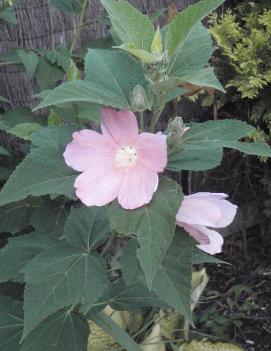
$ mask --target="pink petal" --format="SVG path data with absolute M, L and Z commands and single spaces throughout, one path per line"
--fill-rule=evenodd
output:
M 203 244 L 197 245 L 198 248 L 202 250 L 211 255 L 214 255 L 222 252 L 223 245 L 224 241 L 223 237 L 217 232 L 213 230 L 211 230 L 205 227 L 201 227 L 201 229 L 198 225 L 198 229 L 202 230 L 202 233 L 206 234 L 207 237 L 208 235 L 209 240 L 209 244 Z
M 235 216 L 237 210 L 237 206 L 233 205 L 228 201 L 224 199 L 227 195 L 226 194 L 206 193 L 198 193 L 186 196 L 185 196 L 180 209 L 176 217 L 177 221 L 186 223 L 192 225 L 199 225 L 208 226 L 216 228 L 220 227 L 224 227 L 230 224 L 233 220 Z
M 117 111 L 113 109 L 109 108 L 104 108 L 101 110 L 102 120 L 101 127 L 103 135 L 110 137 L 114 142 L 128 145 L 132 144 L 137 140 L 138 136 L 138 128 L 136 116 L 132 112 L 126 111 Z
M 150 170 L 157 172 L 162 172 L 166 166 L 167 162 L 167 149 L 166 136 L 161 133 L 154 134 L 150 133 L 143 133 L 139 135 L 138 143 L 136 147 L 138 151 L 141 164 Z
M 217 254 L 222 252 L 222 249 L 224 241 L 222 236 L 217 232 L 213 230 L 211 230 L 203 226 L 195 225 L 192 226 L 177 222 L 177 224 L 183 227 L 194 239 L 200 243 L 200 245 L 197 245 L 198 248 L 212 255 Z
M 97 164 L 105 163 L 109 166 L 113 164 L 114 159 L 115 147 L 114 143 L 108 138 L 94 131 L 85 129 L 78 132 L 73 133 L 73 138 L 72 142 L 67 145 L 64 154 L 63 154 L 66 164 L 70 167 L 80 172 L 85 171 L 89 169 L 95 169 Z
M 113 169 L 106 169 L 106 167 L 99 167 L 97 163 L 97 168 L 89 170 L 83 173 L 76 178 L 74 185 L 76 189 L 76 195 L 85 205 L 90 206 L 103 206 L 109 203 L 115 199 L 118 195 L 122 178 L 122 174 Z
M 154 193 L 157 189 L 158 183 L 158 174 L 139 165 L 128 173 L 124 174 L 124 175 L 120 190 L 118 197 L 118 201 L 123 208 L 128 209 L 134 209 L 142 206 L 150 202 Z

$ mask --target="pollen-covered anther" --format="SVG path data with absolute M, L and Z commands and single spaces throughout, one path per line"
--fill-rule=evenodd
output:
M 116 153 L 115 160 L 115 165 L 116 169 L 127 171 L 131 170 L 135 165 L 138 159 L 138 155 L 137 151 L 135 147 L 130 145 L 125 145 L 118 149 Z

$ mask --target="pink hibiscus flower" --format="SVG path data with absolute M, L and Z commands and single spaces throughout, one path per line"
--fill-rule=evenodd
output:
M 150 133 L 143 133 L 139 134 L 136 117 L 132 112 L 124 111 L 119 112 L 110 108 L 104 108 L 102 111 L 102 122 L 101 124 L 102 134 L 91 130 L 86 129 L 73 133 L 73 139 L 71 143 L 67 145 L 64 155 L 66 164 L 77 171 L 84 172 L 77 177 L 74 185 L 76 189 L 76 194 L 81 201 L 88 206 L 102 206 L 109 203 L 117 198 L 120 205 L 126 209 L 134 209 L 150 202 L 154 193 L 157 189 L 158 183 L 158 173 L 163 171 L 167 162 L 167 153 L 166 136 L 161 133 L 154 134 Z
M 182 227 L 196 240 L 201 244 L 196 246 L 206 252 L 213 255 L 222 251 L 223 241 L 223 237 L 216 231 L 208 229 L 207 227 L 216 228 L 220 228 L 228 226 L 233 220 L 236 214 L 237 206 L 224 199 L 228 197 L 228 195 L 221 193 L 215 193 L 201 192 L 186 196 L 185 196 L 176 217 L 177 225 Z

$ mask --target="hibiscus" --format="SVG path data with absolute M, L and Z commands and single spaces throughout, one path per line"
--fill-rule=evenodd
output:
M 177 224 L 185 229 L 194 239 L 201 244 L 196 247 L 212 255 L 222 251 L 223 241 L 223 237 L 216 231 L 206 227 L 217 228 L 227 227 L 233 220 L 237 211 L 237 206 L 225 199 L 229 196 L 222 193 L 215 193 L 201 192 L 186 196 L 185 196 L 176 217 Z
M 102 206 L 109 203 L 117 198 L 120 205 L 126 209 L 134 209 L 150 202 L 158 186 L 158 172 L 163 172 L 167 162 L 167 153 L 166 136 L 161 133 L 143 133 L 139 134 L 136 117 L 132 112 L 126 111 L 119 111 L 109 108 L 105 108 L 101 110 L 102 120 L 101 126 L 102 134 L 92 130 L 84 129 L 74 133 L 72 142 L 66 146 L 64 156 L 66 164 L 77 171 L 82 172 L 76 179 L 74 185 L 77 197 L 87 206 Z

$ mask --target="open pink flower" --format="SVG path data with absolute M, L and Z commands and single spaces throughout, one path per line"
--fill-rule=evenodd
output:
M 177 225 L 182 227 L 196 240 L 201 244 L 196 246 L 206 252 L 213 255 L 222 251 L 223 241 L 223 237 L 216 231 L 208 229 L 207 227 L 216 228 L 220 228 L 228 226 L 233 220 L 236 214 L 237 206 L 224 199 L 228 197 L 228 195 L 221 193 L 215 193 L 201 192 L 186 196 L 185 196 L 176 217 Z
M 102 125 L 101 123 L 102 134 L 91 130 L 86 129 L 73 133 L 73 139 L 71 143 L 67 145 L 64 155 L 65 161 L 67 165 L 76 170 L 83 173 L 78 176 L 75 182 L 76 194 L 81 201 L 88 206 L 102 206 L 112 201 L 117 198 L 121 206 L 126 209 L 134 209 L 150 202 L 155 191 L 158 185 L 158 173 L 163 171 L 167 162 L 167 155 L 166 136 L 161 133 L 154 134 L 150 133 L 145 133 L 139 134 L 136 117 L 132 112 L 124 111 L 119 112 L 110 108 L 104 108 L 102 111 Z

